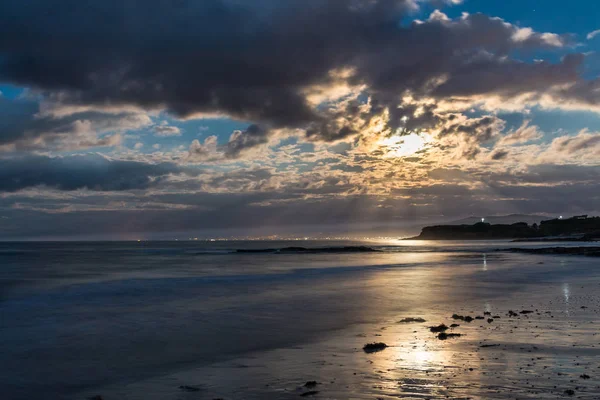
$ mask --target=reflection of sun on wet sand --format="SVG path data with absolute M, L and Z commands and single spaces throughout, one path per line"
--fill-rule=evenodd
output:
M 148 400 L 173 398 L 173 387 L 188 385 L 200 388 L 201 398 L 290 399 L 305 397 L 319 399 L 513 399 L 600 398 L 600 360 L 600 338 L 597 334 L 598 313 L 600 309 L 599 279 L 593 273 L 577 276 L 592 267 L 588 259 L 568 261 L 544 257 L 542 261 L 534 256 L 506 255 L 495 253 L 457 254 L 446 257 L 448 264 L 438 263 L 438 256 L 412 255 L 424 263 L 417 267 L 382 269 L 341 284 L 337 281 L 325 290 L 351 290 L 359 286 L 361 295 L 348 300 L 354 316 L 360 322 L 328 332 L 296 346 L 257 352 L 230 360 L 131 385 L 127 388 L 106 388 L 106 399 Z M 312 282 L 314 293 L 325 289 Z M 335 318 L 333 315 L 315 315 L 315 318 Z
M 599 395 L 597 384 L 591 383 L 593 372 L 600 368 L 596 358 L 600 353 L 592 339 L 596 334 L 592 323 L 593 315 L 586 314 L 587 306 L 580 306 L 571 319 L 565 310 L 555 308 L 557 301 L 553 299 L 539 308 L 532 310 L 506 311 L 497 316 L 489 323 L 483 319 L 475 319 L 470 323 L 462 323 L 456 328 L 465 334 L 454 342 L 437 340 L 426 322 L 409 326 L 402 324 L 386 329 L 385 340 L 389 340 L 389 348 L 377 354 L 370 355 L 369 360 L 374 368 L 373 383 L 384 395 L 393 396 L 400 392 L 409 398 L 446 398 L 512 398 L 553 398 L 578 394 L 582 398 L 597 399 Z M 434 314 L 428 316 L 431 321 L 440 315 Z M 566 305 L 570 300 L 567 294 L 564 299 Z M 443 320 L 453 320 L 447 315 Z

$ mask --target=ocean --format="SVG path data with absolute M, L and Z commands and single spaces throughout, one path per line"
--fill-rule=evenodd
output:
M 386 362 L 376 370 L 412 370 L 412 378 L 453 361 L 436 356 L 460 349 L 448 346 L 467 346 L 464 338 L 441 347 L 424 327 L 398 325 L 400 317 L 422 317 L 434 323 L 445 321 L 456 310 L 469 313 L 506 313 L 509 307 L 545 307 L 564 322 L 569 334 L 582 334 L 581 344 L 591 345 L 586 332 L 570 327 L 569 322 L 580 321 L 583 297 L 591 308 L 600 276 L 596 259 L 583 257 L 523 255 L 496 250 L 516 246 L 505 241 L 465 242 L 337 241 L 182 241 L 176 242 L 34 242 L 0 243 L 0 398 L 5 399 L 85 399 L 98 395 L 105 399 L 262 399 L 295 398 L 309 392 L 302 384 L 313 379 L 319 383 L 318 393 L 308 393 L 321 398 L 396 398 L 402 393 L 399 376 L 381 377 L 372 366 L 373 358 L 360 350 L 363 342 L 384 340 L 406 349 L 400 356 L 385 350 Z M 467 394 L 472 398 L 497 398 L 489 394 L 483 395 L 484 382 L 473 389 L 438 384 L 434 390 L 429 382 L 418 386 L 419 399 Z M 512 385 L 510 396 L 527 393 L 525 382 L 521 394 L 518 383 Z M 519 247 L 549 247 L 548 243 L 518 243 Z M 414 346 L 436 349 L 434 358 Z M 492 338 L 500 325 L 485 324 Z M 535 337 L 516 336 L 520 340 L 536 341 Z M 545 345 L 563 337 L 552 336 Z M 470 330 L 465 337 L 475 339 Z

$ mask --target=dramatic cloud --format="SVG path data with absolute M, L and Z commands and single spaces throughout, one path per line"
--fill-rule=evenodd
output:
M 19 234 L 37 218 L 39 235 L 49 226 L 72 233 L 85 218 L 85 230 L 102 232 L 118 225 L 121 232 L 206 228 L 348 223 L 392 225 L 471 213 L 554 212 L 598 212 L 600 145 L 597 122 L 600 118 L 600 79 L 593 79 L 592 56 L 593 42 L 579 43 L 582 33 L 542 32 L 492 16 L 448 8 L 470 9 L 469 3 L 458 0 L 220 0 L 74 1 L 25 0 L 18 2 L 0 2 L 0 81 L 6 94 L 0 97 L 0 213 L 4 235 Z
M 0 192 L 5 191 L 10 192 L 37 186 L 44 186 L 61 190 L 69 190 L 86 189 L 98 191 L 118 191 L 138 189 L 144 189 L 156 184 L 170 174 L 180 174 L 184 172 L 182 168 L 174 164 L 164 163 L 156 164 L 128 161 L 112 160 L 100 155 L 82 155 L 65 157 L 30 156 L 0 159 Z
M 559 85 L 583 85 L 577 71 L 583 56 L 570 54 L 559 64 L 523 62 L 509 58 L 513 51 L 562 48 L 571 42 L 570 37 L 549 33 L 540 33 L 480 14 L 451 19 L 438 10 L 427 20 L 400 27 L 397 22 L 416 10 L 420 2 L 412 0 L 390 0 L 316 1 L 309 4 L 301 0 L 242 2 L 231 0 L 211 0 L 198 2 L 157 0 L 132 2 L 126 8 L 117 0 L 108 0 L 84 5 L 73 1 L 50 6 L 36 0 L 25 1 L 0 7 L 0 34 L 4 39 L 0 45 L 0 80 L 31 86 L 50 93 L 59 93 L 64 101 L 76 104 L 130 104 L 153 109 L 164 109 L 183 118 L 205 115 L 225 115 L 259 124 L 263 133 L 260 138 L 251 130 L 234 139 L 227 154 L 236 155 L 239 149 L 263 144 L 270 128 L 304 129 L 312 139 L 337 140 L 359 133 L 371 120 L 356 114 L 348 120 L 326 107 L 314 107 L 305 96 L 309 87 L 333 85 L 340 78 L 331 72 L 344 68 L 350 72 L 344 80 L 352 87 L 365 86 L 365 93 L 376 98 L 380 111 L 387 109 L 392 117 L 404 94 L 442 99 L 493 94 L 502 97 L 515 97 L 525 93 L 541 95 Z M 178 134 L 174 128 L 157 127 L 157 134 Z M 582 88 L 571 92 L 574 97 L 586 97 Z M 393 130 L 401 126 L 393 119 L 388 122 Z M 454 0 L 436 3 L 460 4 Z M 348 113 L 358 106 L 349 104 Z
M 12 100 L 0 97 L 0 151 L 31 150 L 79 150 L 94 147 L 113 146 L 120 145 L 122 138 L 119 133 L 144 127 L 152 122 L 146 114 L 129 112 L 106 113 L 95 111 L 82 110 L 66 114 L 56 115 L 47 112 L 37 101 L 24 99 Z

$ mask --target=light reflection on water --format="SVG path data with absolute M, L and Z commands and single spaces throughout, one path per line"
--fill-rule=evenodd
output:
M 578 271 L 595 277 L 590 261 L 575 259 L 562 264 L 547 256 L 541 266 L 535 257 L 482 251 L 480 244 L 471 251 L 414 251 L 356 254 L 198 255 L 188 248 L 144 248 L 143 252 L 131 248 L 99 252 L 90 247 L 65 261 L 64 250 L 38 264 L 25 264 L 13 257 L 1 272 L 5 281 L 17 282 L 0 304 L 4 322 L 0 347 L 0 364 L 12 366 L 0 376 L 0 384 L 20 380 L 33 389 L 73 384 L 98 385 L 96 381 L 133 383 L 100 388 L 107 399 L 179 399 L 178 385 L 199 384 L 215 390 L 214 397 L 256 399 L 298 398 L 297 386 L 310 379 L 323 382 L 319 390 L 331 398 L 374 398 L 381 395 L 434 398 L 461 397 L 477 398 L 477 391 L 528 376 L 518 368 L 537 370 L 530 366 L 532 346 L 556 346 L 539 355 L 555 361 L 554 352 L 586 341 L 592 325 L 579 332 L 558 318 L 552 320 L 535 315 L 511 321 L 505 314 L 508 309 L 518 310 L 535 303 L 542 309 L 551 297 L 558 308 L 576 319 L 581 311 L 574 291 L 580 290 L 569 274 Z M 444 322 L 450 326 L 452 313 L 476 316 L 492 310 L 503 318 L 490 324 L 482 319 L 452 330 L 465 336 L 441 342 L 426 327 Z M 366 355 L 360 350 L 366 342 L 383 341 L 391 346 L 381 353 Z M 517 344 L 502 350 L 478 350 L 482 342 Z M 425 324 L 397 324 L 402 317 L 423 317 Z M 168 375 L 184 367 L 189 369 L 184 375 Z M 24 393 L 23 397 L 8 398 L 36 398 L 35 393 Z M 560 363 L 572 361 L 569 352 Z M 487 394 L 478 398 L 496 398 Z
M 565 312 L 568 316 L 570 311 L 569 306 L 570 292 L 570 288 L 569 283 L 564 283 L 562 286 L 562 290 L 564 298 L 565 310 Z

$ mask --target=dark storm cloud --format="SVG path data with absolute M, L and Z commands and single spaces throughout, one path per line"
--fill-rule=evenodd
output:
M 561 47 L 569 38 L 524 31 L 499 19 L 477 14 L 449 21 L 439 12 L 427 21 L 400 28 L 398 21 L 414 8 L 415 0 L 304 1 L 172 0 L 123 1 L 113 0 L 48 2 L 40 0 L 0 3 L 0 80 L 34 87 L 60 95 L 62 101 L 87 104 L 133 104 L 151 108 L 164 108 L 181 118 L 197 114 L 226 115 L 265 126 L 260 134 L 249 130 L 231 144 L 228 155 L 237 156 L 242 149 L 264 143 L 270 128 L 305 128 L 312 140 L 339 140 L 361 131 L 357 124 L 333 122 L 338 115 L 325 109 L 315 109 L 306 101 L 305 88 L 332 83 L 331 70 L 352 67 L 351 83 L 367 85 L 369 94 L 378 98 L 382 106 L 395 110 L 405 89 L 420 95 L 448 96 L 492 93 L 513 95 L 578 80 L 577 71 L 582 55 L 572 55 L 555 65 L 544 63 L 527 64 L 506 58 L 513 50 Z M 431 86 L 431 81 L 445 76 L 445 83 Z M 389 123 L 397 127 L 401 116 L 397 113 Z
M 388 12 L 397 10 L 403 1 L 382 1 L 371 6 L 351 7 L 365 2 L 325 1 L 319 0 L 308 3 L 299 1 L 279 2 L 271 1 L 243 2 L 230 0 L 182 1 L 159 0 L 122 2 L 117 0 L 107 0 L 86 2 L 68 1 L 50 4 L 39 0 L 25 0 L 24 2 L 0 5 L 0 34 L 3 38 L 0 50 L 4 56 L 0 77 L 13 82 L 54 90 L 67 90 L 82 102 L 101 102 L 106 100 L 150 106 L 165 106 L 174 113 L 183 116 L 199 112 L 227 113 L 241 119 L 266 121 L 276 125 L 295 125 L 318 119 L 298 91 L 302 86 L 323 80 L 331 68 L 344 64 L 353 48 L 352 42 L 373 29 L 372 23 L 382 22 L 393 23 Z M 345 36 L 350 32 L 345 28 L 349 23 L 356 30 L 351 39 Z
M 0 159 L 0 192 L 12 192 L 31 187 L 43 186 L 66 191 L 81 189 L 88 189 L 98 191 L 116 191 L 140 189 L 145 189 L 157 184 L 167 176 L 171 174 L 191 173 L 176 165 L 169 163 L 153 164 L 131 161 L 123 161 L 111 160 L 96 154 L 63 157 L 29 156 L 14 158 Z
M 492 57 L 487 55 L 483 57 L 458 63 L 454 65 L 448 80 L 433 91 L 434 95 L 441 98 L 448 96 L 466 96 L 495 94 L 507 97 L 516 96 L 520 94 L 534 92 L 543 92 L 548 88 L 554 85 L 565 84 L 576 82 L 578 78 L 578 68 L 582 65 L 584 56 L 580 54 L 569 54 L 558 64 L 553 64 L 546 62 L 541 62 L 530 64 L 496 56 Z
M 555 46 L 547 41 L 539 34 L 533 34 L 523 40 L 514 40 L 519 29 L 499 19 L 480 14 L 472 14 L 456 20 L 447 20 L 443 18 L 434 18 L 422 23 L 414 23 L 407 29 L 388 32 L 387 40 L 375 46 L 370 57 L 361 58 L 361 76 L 366 78 L 372 88 L 387 93 L 409 89 L 427 93 L 431 78 L 445 76 L 446 82 L 439 86 L 433 93 L 440 96 L 459 95 L 470 92 L 477 93 L 495 91 L 504 83 L 511 83 L 510 87 L 521 85 L 534 85 L 541 78 L 547 80 L 548 72 L 539 77 L 530 76 L 538 70 L 542 72 L 552 67 L 545 64 L 527 64 L 516 62 L 507 57 L 511 51 L 520 49 L 550 48 Z M 575 64 L 570 56 L 569 61 L 551 70 L 560 78 L 565 79 L 565 75 L 571 78 L 576 78 Z M 473 90 L 483 84 L 484 89 L 477 92 Z M 565 36 L 559 40 L 569 40 Z M 486 71 L 490 71 L 488 76 L 484 76 Z M 524 73 L 515 75 L 519 70 Z M 473 79 L 467 79 L 469 73 Z

